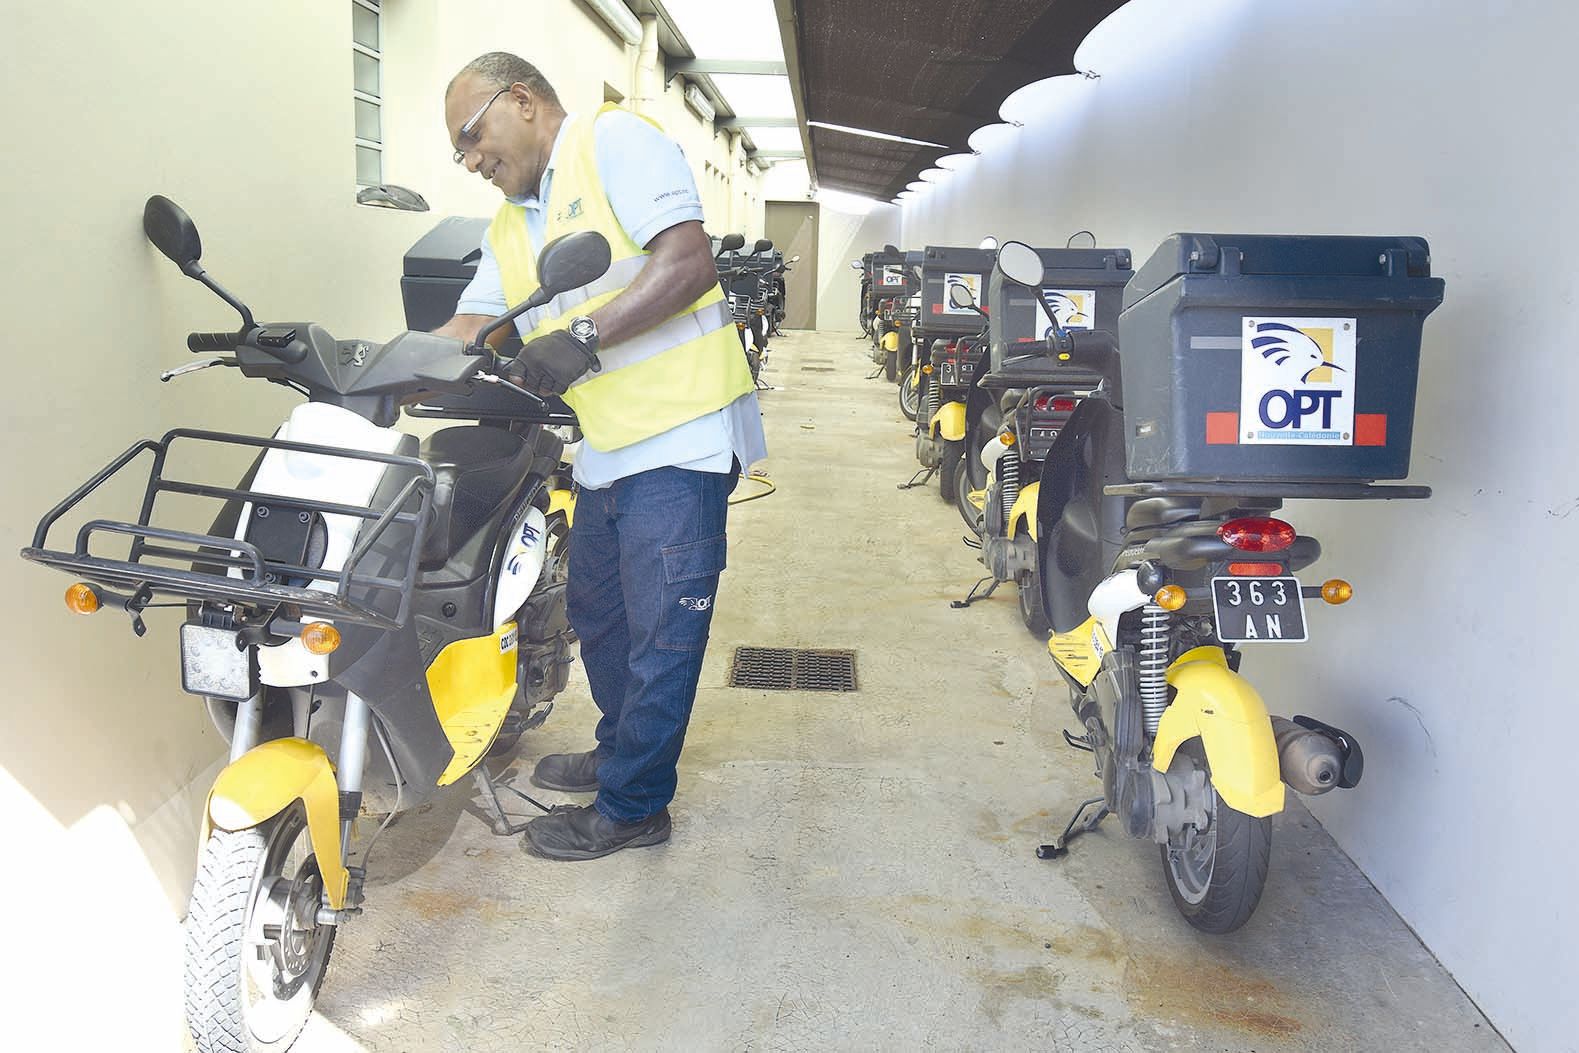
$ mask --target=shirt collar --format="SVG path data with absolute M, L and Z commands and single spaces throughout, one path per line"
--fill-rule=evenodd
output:
M 544 211 L 552 174 L 556 166 L 557 157 L 571 124 L 577 117 L 573 114 L 567 114 L 557 133 L 540 181 L 537 194 L 531 194 L 506 198 L 512 204 L 537 211 Z

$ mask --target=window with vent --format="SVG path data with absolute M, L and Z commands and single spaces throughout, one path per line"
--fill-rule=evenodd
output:
M 354 140 L 356 180 L 359 187 L 383 184 L 382 102 L 380 0 L 352 0 L 355 136 Z

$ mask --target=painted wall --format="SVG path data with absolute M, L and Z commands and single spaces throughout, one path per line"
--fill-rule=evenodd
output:
M 158 372 L 193 360 L 183 343 L 188 330 L 233 328 L 235 313 L 164 260 L 144 239 L 139 225 L 145 198 L 159 192 L 181 203 L 201 227 L 209 271 L 265 318 L 315 318 L 337 334 L 386 339 L 404 324 L 398 286 L 403 252 L 443 214 L 491 214 L 498 193 L 451 164 L 441 91 L 458 66 L 485 50 L 511 46 L 540 63 L 572 109 L 601 105 L 607 86 L 632 94 L 636 55 L 573 0 L 518 5 L 492 0 L 387 0 L 384 13 L 386 179 L 424 193 L 434 212 L 402 213 L 355 205 L 350 2 L 200 3 L 160 0 L 130 6 L 63 0 L 48 4 L 5 4 L 6 61 L 0 64 L 0 138 L 17 146 L 5 166 L 7 260 L 0 298 L 7 327 L 6 491 L 11 512 L 0 525 L 0 551 L 15 553 L 29 541 L 38 516 L 132 442 L 179 425 L 266 435 L 298 400 L 291 393 L 217 369 L 161 385 Z M 113 1048 L 180 1048 L 176 919 L 185 907 L 203 798 L 224 747 L 193 697 L 180 692 L 173 612 L 149 612 L 149 635 L 138 641 L 120 614 L 74 619 L 60 601 L 68 579 L 12 557 L 0 561 L 0 583 L 8 597 L 0 653 L 10 679 L 0 703 L 0 828 L 30 865 L 1 867 L 0 894 L 38 907 L 17 912 L 1 977 L 12 1005 L 36 1008 L 11 1018 L 15 1048 Z M 678 83 L 656 106 L 700 174 L 704 163 L 720 168 L 708 207 L 743 203 L 733 221 L 761 228 L 757 181 L 730 164 L 727 136 L 710 137 L 679 101 Z M 123 516 L 141 490 L 128 486 L 107 493 L 96 514 Z M 233 463 L 213 457 L 193 467 L 220 482 L 240 475 Z M 82 990 L 95 991 L 92 1012 L 83 1012 Z M 50 1037 L 27 1042 L 35 1023 Z
M 1567 179 L 1579 163 L 1579 129 L 1566 79 L 1579 12 L 1555 0 L 1516 2 L 1202 0 L 1186 5 L 1136 0 L 1124 33 L 1087 60 L 1102 79 L 1047 87 L 1018 112 L 1026 127 L 984 134 L 982 155 L 904 207 L 902 244 L 974 244 L 985 233 L 1059 246 L 1074 229 L 1092 228 L 1103 245 L 1131 246 L 1139 263 L 1172 230 L 1416 234 L 1431 240 L 1434 272 L 1447 280 L 1446 303 L 1426 322 L 1412 480 L 1436 488 L 1427 504 L 1291 502 L 1285 515 L 1325 545 L 1316 571 L 1354 581 L 1357 598 L 1345 608 L 1313 610 L 1310 646 L 1255 649 L 1244 666 L 1277 711 L 1313 713 L 1357 734 L 1368 755 L 1363 786 L 1312 801 L 1313 811 L 1519 1050 L 1574 1050 L 1579 1028 L 1579 914 L 1572 894 L 1579 853 L 1566 828 L 1574 691 L 1562 657 L 1579 624 L 1563 567 L 1579 531 L 1579 487 L 1572 423 L 1579 411 L 1574 246 L 1579 226 Z

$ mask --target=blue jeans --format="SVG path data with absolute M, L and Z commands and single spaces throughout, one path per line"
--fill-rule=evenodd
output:
M 739 476 L 666 467 L 622 479 L 601 490 L 579 490 L 571 535 L 567 596 L 569 619 L 577 635 L 593 698 L 602 715 L 596 729 L 599 791 L 594 805 L 603 816 L 618 823 L 638 822 L 666 807 L 675 794 L 677 765 L 699 681 L 720 574 L 725 565 L 727 500 Z

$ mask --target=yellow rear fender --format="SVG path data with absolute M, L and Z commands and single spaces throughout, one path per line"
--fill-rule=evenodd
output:
M 1280 812 L 1285 802 L 1277 749 L 1266 705 L 1251 684 L 1229 669 L 1223 652 L 1217 647 L 1200 647 L 1182 654 L 1170 667 L 1165 677 L 1177 694 L 1162 715 L 1153 748 L 1153 767 L 1166 773 L 1179 746 L 1199 736 L 1211 770 L 1211 781 L 1223 801 L 1246 815 L 1262 817 Z
M 549 508 L 548 513 L 551 517 L 557 510 L 565 513 L 567 526 L 573 526 L 574 513 L 576 500 L 573 491 L 566 489 L 554 489 L 549 492 Z
M 965 435 L 966 408 L 963 402 L 951 401 L 940 407 L 932 417 L 930 423 L 932 436 L 940 436 L 947 441 L 958 441 L 963 439 Z
M 1008 538 L 1014 538 L 1022 521 L 1033 542 L 1038 540 L 1038 535 L 1035 512 L 1039 495 L 1039 482 L 1024 487 L 1018 495 L 1012 507 L 1008 521 Z
M 233 831 L 253 828 L 282 812 L 299 800 L 304 806 L 311 845 L 324 883 L 326 896 L 334 910 L 344 908 L 349 876 L 343 862 L 339 816 L 339 792 L 334 770 L 324 750 L 316 744 L 296 737 L 262 742 L 222 769 L 211 790 L 206 809 L 205 841 L 212 827 Z

